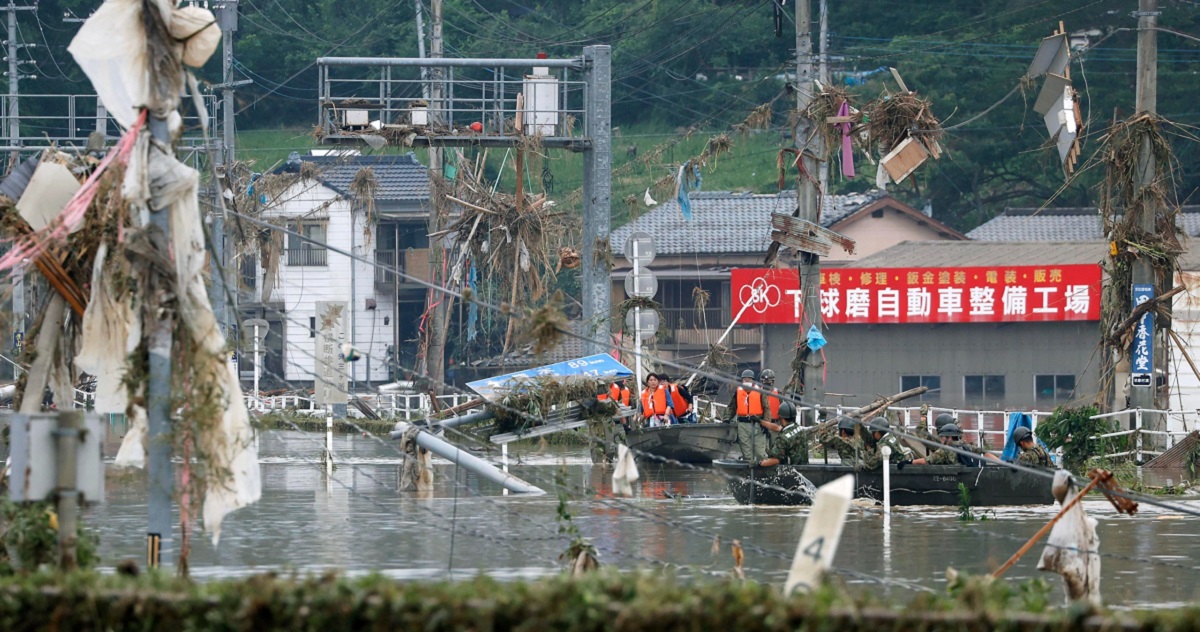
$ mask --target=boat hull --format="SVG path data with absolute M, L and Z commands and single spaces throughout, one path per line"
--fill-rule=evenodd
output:
M 632 430 L 626 435 L 626 441 L 629 447 L 638 452 L 686 463 L 708 463 L 733 456 L 737 449 L 736 429 L 733 424 L 713 423 L 702 423 L 640 428 Z
M 931 466 L 925 465 L 891 470 L 891 503 L 896 506 L 915 505 L 955 506 L 960 504 L 959 484 L 965 485 L 970 494 L 970 504 L 975 507 L 992 506 L 1052 504 L 1051 481 L 1045 476 L 1000 466 L 971 467 L 959 466 Z M 827 465 L 777 466 L 773 468 L 751 467 L 741 460 L 717 460 L 714 465 L 730 476 L 729 487 L 736 500 L 743 504 L 786 505 L 806 504 L 811 501 L 801 487 L 796 487 L 797 474 L 818 487 L 848 474 L 855 476 L 855 497 L 882 501 L 882 471 L 856 471 L 849 466 Z

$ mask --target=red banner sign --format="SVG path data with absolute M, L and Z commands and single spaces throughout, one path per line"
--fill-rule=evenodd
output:
M 1100 320 L 1101 272 L 1099 265 L 1082 264 L 1078 265 L 945 268 L 830 268 L 821 273 L 820 304 L 825 323 L 835 324 L 936 323 L 1074 321 Z M 742 313 L 740 324 L 799 324 L 803 313 L 803 296 L 797 269 L 733 269 L 731 273 L 732 313 Z

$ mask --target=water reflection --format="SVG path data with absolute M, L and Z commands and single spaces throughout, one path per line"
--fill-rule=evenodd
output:
M 280 569 L 319 571 L 338 568 L 354 575 L 374 571 L 399 579 L 464 578 L 481 572 L 500 578 L 528 578 L 560 572 L 559 556 L 570 538 L 558 532 L 556 475 L 578 496 L 585 489 L 595 496 L 568 503 L 574 524 L 601 551 L 601 562 L 629 569 L 658 562 L 678 566 L 681 575 L 729 572 L 733 564 L 729 543 L 736 538 L 744 544 L 748 577 L 782 585 L 809 509 L 805 507 L 745 507 L 732 501 L 721 478 L 710 472 L 653 465 L 642 469 L 637 498 L 613 498 L 610 469 L 591 464 L 584 449 L 512 449 L 509 468 L 514 474 L 551 492 L 544 496 L 502 496 L 500 488 L 463 470 L 435 460 L 436 484 L 428 498 L 398 491 L 400 457 L 392 445 L 355 435 L 336 435 L 334 449 L 340 460 L 331 480 L 320 463 L 324 435 L 274 431 L 262 435 L 261 450 L 264 491 L 261 502 L 226 517 L 219 549 L 203 536 L 194 539 L 191 567 L 197 577 L 227 577 Z M 987 573 L 1005 560 L 1055 512 L 1053 507 L 1000 508 L 976 522 L 961 522 L 954 507 L 896 507 L 888 518 L 874 507 L 855 505 L 851 510 L 834 565 L 874 576 L 909 581 L 941 591 L 947 566 L 971 573 Z M 1122 606 L 1189 603 L 1200 597 L 1196 581 L 1200 539 L 1193 519 L 1145 505 L 1137 517 L 1118 516 L 1107 502 L 1086 502 L 1089 513 L 1099 519 L 1102 550 L 1125 558 L 1104 557 L 1102 590 L 1106 603 Z M 145 478 L 141 471 L 123 472 L 108 468 L 108 503 L 88 509 L 84 520 L 100 532 L 102 557 L 108 564 L 144 556 Z M 1015 581 L 1037 576 L 1058 580 L 1034 569 L 1042 547 L 1036 547 L 1006 574 Z M 908 589 L 892 586 L 887 589 L 893 596 L 908 597 Z M 867 579 L 845 578 L 851 587 L 868 587 Z M 120 434 L 114 432 L 106 446 L 114 455 Z M 481 455 L 500 464 L 500 451 Z M 719 552 L 713 553 L 714 536 L 720 539 Z M 1200 501 L 1186 501 L 1187 506 L 1200 509 Z

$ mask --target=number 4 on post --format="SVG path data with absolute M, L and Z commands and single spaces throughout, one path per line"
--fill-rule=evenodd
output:
M 841 536 L 848 508 L 853 497 L 853 475 L 846 475 L 821 487 L 817 491 L 813 506 L 800 539 L 784 589 L 784 594 L 789 595 L 796 590 L 807 592 L 817 586 L 826 570 L 830 567 Z

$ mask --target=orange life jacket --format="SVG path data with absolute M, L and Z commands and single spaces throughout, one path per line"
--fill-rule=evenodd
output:
M 767 396 L 768 407 L 770 412 L 770 419 L 774 421 L 779 419 L 779 410 L 781 402 L 780 398 L 772 396 Z M 779 393 L 779 389 L 772 389 L 772 393 Z
M 621 387 L 614 383 L 610 387 L 609 397 L 614 401 L 618 402 L 625 406 L 629 406 L 630 396 L 629 389 Z
M 682 395 L 677 385 L 672 385 L 670 388 L 672 404 L 672 409 L 677 417 L 681 417 L 687 414 L 689 405 L 687 401 Z
M 660 385 L 652 394 L 647 386 L 642 392 L 641 399 L 643 415 L 646 418 L 656 415 L 665 415 L 667 412 L 667 403 L 666 390 Z
M 736 394 L 737 404 L 737 415 L 742 417 L 749 416 L 762 416 L 764 411 L 762 393 L 751 390 L 747 390 L 742 387 L 738 387 Z

